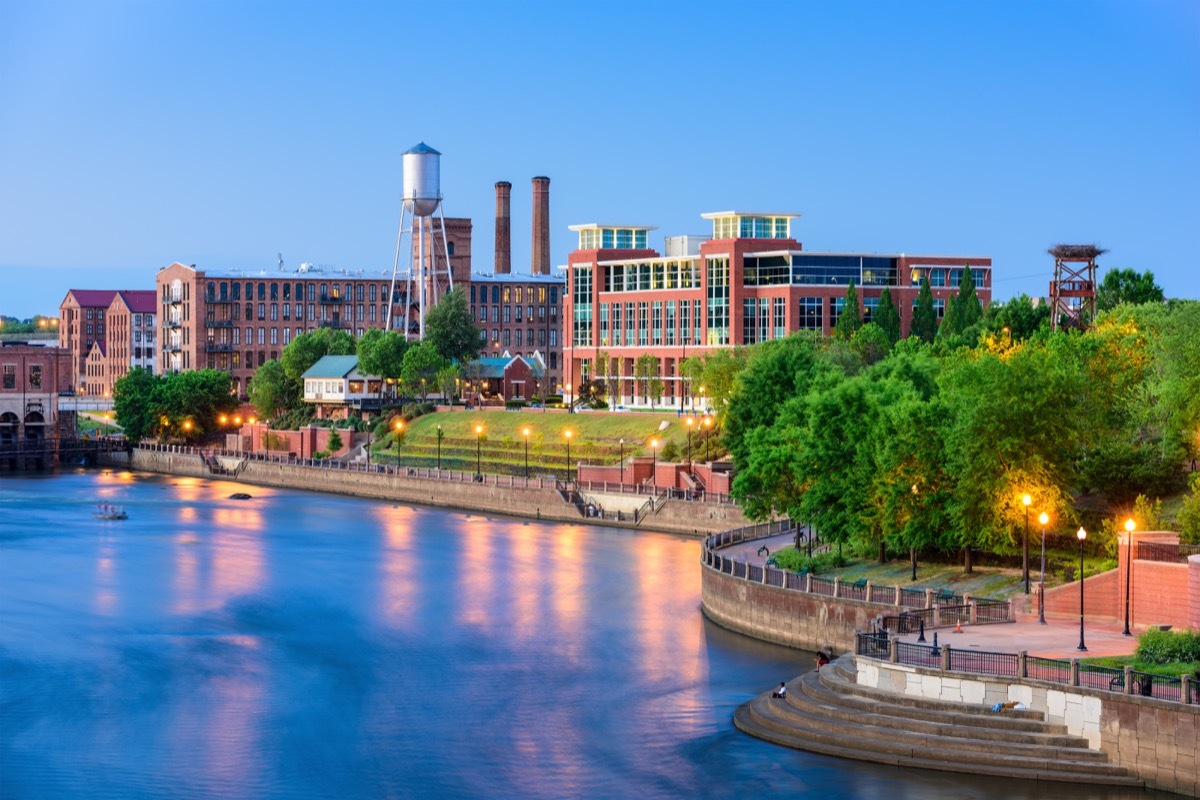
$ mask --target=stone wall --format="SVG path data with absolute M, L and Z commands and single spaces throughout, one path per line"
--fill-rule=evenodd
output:
M 576 506 L 565 501 L 556 489 L 431 479 L 403 473 L 391 474 L 318 468 L 222 456 L 218 461 L 230 471 L 241 469 L 235 480 L 248 484 L 326 492 L 477 512 L 564 522 L 594 522 L 585 518 Z M 707 535 L 746 523 L 739 507 L 669 500 L 659 511 L 635 527 L 632 523 L 615 526 L 691 535 Z M 131 454 L 121 451 L 105 456 L 104 465 L 136 470 L 204 478 L 213 477 L 201 457 L 191 453 L 136 449 Z
M 1146 781 L 1150 787 L 1200 797 L 1197 768 L 1200 763 L 1200 707 L 1139 696 L 1110 693 L 1030 679 L 1020 679 L 952 673 L 858 657 L 856 661 L 858 683 L 915 697 L 975 705 L 1017 701 L 1046 714 L 1047 723 L 1066 725 L 1068 733 L 1086 738 L 1091 748 L 1104 751 L 1112 761 Z
M 895 606 L 788 590 L 735 577 L 701 564 L 702 578 L 701 606 L 704 613 L 719 625 L 755 638 L 801 649 L 814 650 L 831 645 L 837 653 L 855 649 L 855 630 L 869 630 L 876 615 L 896 613 Z

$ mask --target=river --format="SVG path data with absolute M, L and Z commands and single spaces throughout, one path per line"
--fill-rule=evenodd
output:
M 748 737 L 732 728 L 732 712 L 743 701 L 811 667 L 811 655 L 755 641 L 709 624 L 699 610 L 699 543 L 694 539 L 573 524 L 548 524 L 232 483 L 111 471 L 77 471 L 53 476 L 0 478 L 0 796 L 7 798 L 628 798 L 712 798 L 799 796 L 827 798 L 1146 798 L 1143 793 L 1031 784 L 897 769 L 792 751 Z M 128 521 L 94 519 L 99 500 L 126 507 Z

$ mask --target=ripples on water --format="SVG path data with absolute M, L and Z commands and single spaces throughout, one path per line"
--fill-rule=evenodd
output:
M 699 544 L 694 540 L 584 526 L 544 524 L 251 487 L 252 501 L 228 500 L 243 485 L 120 473 L 81 473 L 0 480 L 0 794 L 5 798 L 399 798 L 414 797 L 625 798 L 809 796 L 827 798 L 1146 798 L 1147 794 L 1036 785 L 900 770 L 789 751 L 745 736 L 731 727 L 732 712 L 742 701 L 810 667 L 811 656 L 734 635 L 705 621 L 699 610 Z M 130 520 L 98 521 L 91 514 L 99 499 L 126 506 Z

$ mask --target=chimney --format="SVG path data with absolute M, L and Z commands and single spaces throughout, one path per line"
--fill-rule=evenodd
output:
M 498 275 L 511 273 L 510 211 L 511 183 L 506 181 L 500 181 L 495 184 L 496 200 L 495 223 L 495 245 L 494 272 Z
M 542 176 L 532 178 L 533 196 L 533 231 L 531 273 L 537 275 L 550 275 L 549 194 L 550 178 Z

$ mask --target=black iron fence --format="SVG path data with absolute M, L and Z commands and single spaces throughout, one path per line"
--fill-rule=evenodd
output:
M 1030 679 L 1100 691 L 1149 697 L 1172 702 L 1193 703 L 1200 702 L 1200 681 L 1142 672 L 1126 668 L 1113 668 L 1066 659 L 1054 659 L 1025 654 L 981 651 L 945 646 L 926 645 L 889 640 L 886 630 L 856 634 L 855 653 L 861 656 L 903 664 L 979 675 Z
M 1139 542 L 1137 546 L 1137 559 L 1144 560 L 1166 562 L 1186 562 L 1190 556 L 1200 554 L 1200 545 Z

